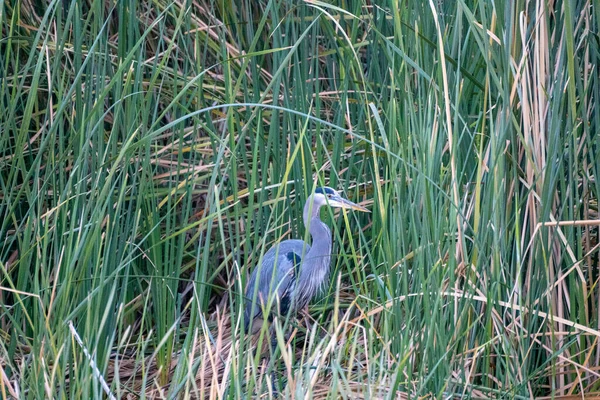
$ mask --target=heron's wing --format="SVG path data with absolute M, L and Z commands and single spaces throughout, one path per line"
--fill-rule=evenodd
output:
M 293 251 L 291 251 L 286 254 L 286 259 L 292 264 L 282 283 L 286 285 L 281 293 L 278 292 L 280 311 L 282 315 L 287 315 L 292 302 L 292 296 L 296 287 L 297 279 L 300 273 L 301 255 Z
M 273 298 L 274 302 L 273 307 L 279 306 L 279 310 L 284 316 L 289 310 L 291 304 L 302 258 L 309 251 L 309 246 L 301 240 L 286 240 L 271 248 L 263 257 L 262 265 L 256 267 L 252 273 L 246 289 L 246 299 L 245 320 L 247 325 L 251 319 L 262 316 L 262 309 Z M 256 298 L 253 297 L 256 290 Z

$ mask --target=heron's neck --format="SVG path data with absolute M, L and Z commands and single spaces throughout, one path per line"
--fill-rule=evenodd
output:
M 319 215 L 320 204 L 315 204 L 310 197 L 304 207 L 304 222 L 312 237 L 312 243 L 308 252 L 304 255 L 298 283 L 298 287 L 303 288 L 295 300 L 300 307 L 307 305 L 314 295 L 320 292 L 323 288 L 328 279 L 330 264 L 332 240 L 330 231 L 326 224 L 321 221 Z
M 320 265 L 322 269 L 328 271 L 330 262 L 332 242 L 331 233 L 327 225 L 321 221 L 319 212 L 321 206 L 316 204 L 311 204 L 312 202 L 310 198 L 306 204 L 304 210 L 304 222 L 312 237 L 312 242 L 310 250 L 306 255 L 307 260 L 308 259 L 316 260 L 314 264 L 308 263 L 312 265 Z

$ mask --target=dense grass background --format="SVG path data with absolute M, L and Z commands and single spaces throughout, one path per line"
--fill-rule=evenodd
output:
M 598 208 L 600 155 L 599 6 L 593 1 L 344 1 L 140 1 L 0 1 L 0 398 L 238 398 L 272 394 L 273 385 L 288 398 L 409 398 L 580 396 L 600 391 L 600 314 Z M 322 212 L 335 237 L 330 290 L 311 306 L 312 328 L 299 321 L 291 331 L 278 326 L 279 354 L 269 363 L 267 330 L 252 341 L 241 330 L 242 291 L 249 272 L 274 240 L 306 236 L 300 216 L 304 201 L 316 185 L 327 184 L 373 210 L 371 214 Z

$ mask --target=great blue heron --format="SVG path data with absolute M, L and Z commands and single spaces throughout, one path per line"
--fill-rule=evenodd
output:
M 265 253 L 261 264 L 254 269 L 248 283 L 246 290 L 245 325 L 246 331 L 256 332 L 262 323 L 262 310 L 268 303 L 282 315 L 300 310 L 307 306 L 310 301 L 324 286 L 328 279 L 330 263 L 332 243 L 331 233 L 327 225 L 320 220 L 319 213 L 321 207 L 327 205 L 331 207 L 350 209 L 366 212 L 369 210 L 344 198 L 334 189 L 327 187 L 318 187 L 305 203 L 303 215 L 304 224 L 308 229 L 312 237 L 312 246 L 302 240 L 285 240 L 273 246 Z

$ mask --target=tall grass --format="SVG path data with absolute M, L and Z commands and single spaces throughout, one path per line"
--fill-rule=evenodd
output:
M 600 392 L 600 313 L 598 216 L 600 8 L 592 1 L 427 1 L 423 2 L 219 1 L 0 1 L 0 398 L 238 398 L 279 395 L 289 398 L 517 398 L 582 396 Z M 243 333 L 241 321 L 246 277 L 272 243 L 290 237 L 309 239 L 301 221 L 303 203 L 315 186 L 327 184 L 373 210 L 369 215 L 324 211 L 322 217 L 332 228 L 334 244 L 331 283 L 322 297 L 310 306 L 310 323 L 275 321 L 252 339 Z M 270 332 L 275 332 L 279 350 L 269 355 Z

